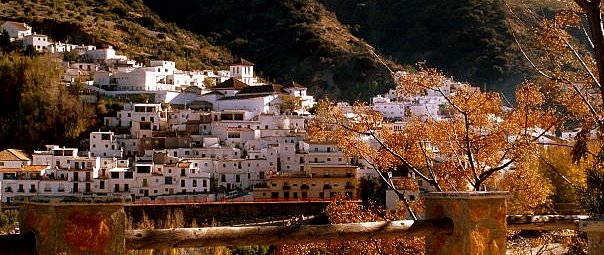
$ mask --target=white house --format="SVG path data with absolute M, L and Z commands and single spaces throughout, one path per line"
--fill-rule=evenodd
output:
M 0 168 L 0 201 L 4 203 L 11 202 L 16 197 L 33 197 L 41 195 L 40 190 L 40 184 L 41 178 L 49 167 L 45 165 L 29 165 L 27 166 L 12 168 Z
M 117 55 L 115 49 L 113 49 L 111 45 L 108 48 L 87 50 L 85 53 L 85 57 L 91 60 L 100 60 L 102 61 L 122 59 L 127 59 L 127 57 L 119 55 Z
M 32 27 L 26 24 L 26 23 L 10 21 L 6 21 L 6 22 L 2 24 L 2 30 L 8 31 L 7 32 L 12 40 L 19 40 L 24 38 L 24 37 L 32 34 Z
M 102 132 L 91 132 L 89 138 L 90 142 L 89 143 L 89 149 L 91 156 L 104 157 L 110 157 L 121 158 L 123 155 L 123 151 L 115 136 L 113 132 Z
M 31 45 L 36 51 L 46 51 L 51 43 L 50 43 L 48 38 L 46 35 L 34 34 L 27 35 L 23 37 L 23 47 L 26 48 Z
M 301 109 L 294 110 L 299 114 L 308 114 L 308 110 L 315 105 L 314 97 L 310 95 L 307 95 L 307 88 L 304 86 L 294 81 L 293 81 L 283 86 L 283 88 L 289 95 L 297 98 L 300 102 Z
M 12 149 L 5 149 L 7 150 L 0 151 L 0 168 L 17 168 L 25 166 L 30 165 L 31 161 L 31 159 L 29 155 L 23 151 L 22 150 Z
M 239 58 L 236 62 L 231 64 L 230 67 L 230 73 L 231 77 L 249 85 L 254 86 L 256 82 L 256 79 L 254 78 L 253 67 L 253 63 L 242 58 Z
M 106 117 L 105 122 L 106 126 L 111 127 L 127 128 L 131 129 L 131 134 L 137 137 L 137 133 L 142 130 L 150 130 L 152 131 L 167 130 L 167 110 L 162 108 L 161 104 L 152 104 L 128 103 L 124 105 L 124 109 L 118 112 L 116 117 Z M 135 122 L 139 123 L 135 126 Z
M 69 168 L 69 160 L 77 158 L 78 148 L 62 148 L 56 145 L 46 145 L 46 151 L 34 151 L 32 158 L 32 165 L 49 165 L 51 169 L 60 168 Z

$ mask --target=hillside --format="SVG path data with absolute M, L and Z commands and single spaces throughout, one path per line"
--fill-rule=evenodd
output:
M 411 0 L 384 0 L 380 1 L 360 0 L 353 1 L 345 0 L 320 0 L 331 10 L 337 14 L 338 19 L 352 28 L 353 34 L 366 40 L 379 51 L 400 63 L 409 64 L 424 60 L 428 66 L 436 67 L 460 81 L 467 81 L 477 86 L 491 90 L 501 91 L 511 95 L 516 85 L 521 81 L 531 76 L 533 72 L 522 57 L 513 39 L 511 28 L 515 27 L 515 32 L 520 37 L 529 32 L 518 26 L 514 15 L 523 15 L 530 9 L 538 13 L 550 12 L 563 6 L 560 1 L 550 0 L 480 0 L 439 0 L 433 1 Z M 523 42 L 529 50 L 533 46 L 527 42 Z M 515 10 L 513 15 L 508 8 Z
M 519 53 L 510 33 L 511 15 L 501 0 L 448 0 L 426 1 L 414 0 L 354 1 L 332 0 L 264 0 L 244 1 L 186 0 L 176 1 L 144 0 L 116 0 L 96 2 L 89 0 L 65 1 L 31 1 L 22 0 L 0 3 L 0 19 L 14 19 L 31 23 L 37 32 L 48 34 L 54 39 L 76 43 L 84 43 L 102 46 L 111 45 L 136 60 L 163 59 L 175 60 L 179 68 L 187 69 L 226 66 L 235 56 L 247 58 L 255 63 L 257 73 L 270 82 L 286 82 L 294 80 L 306 85 L 314 95 L 346 100 L 366 99 L 393 86 L 393 82 L 387 70 L 367 49 L 373 47 L 386 58 L 389 65 L 397 70 L 424 60 L 429 67 L 436 67 L 460 81 L 467 81 L 483 88 L 501 91 L 510 96 L 517 83 L 533 74 Z M 531 8 L 539 9 L 551 4 L 534 0 L 510 0 L 506 2 L 514 7 L 529 3 Z
M 279 1 L 269 0 L 243 1 L 213 1 L 183 0 L 175 3 L 157 0 L 144 0 L 145 4 L 163 18 L 184 28 L 207 37 L 212 43 L 226 47 L 245 58 L 253 60 L 264 77 L 271 81 L 284 82 L 295 80 L 309 87 L 310 92 L 320 97 L 327 95 L 333 98 L 353 100 L 360 98 L 367 99 L 376 93 L 383 92 L 392 85 L 392 80 L 384 67 L 369 53 L 362 40 L 352 35 L 346 26 L 342 25 L 335 16 L 321 4 L 315 1 Z
M 1 1 L 0 6 L 0 20 L 14 20 L 26 22 L 34 27 L 34 32 L 49 35 L 52 39 L 75 44 L 90 44 L 102 47 L 112 46 L 121 53 L 133 59 L 144 61 L 151 59 L 167 59 L 176 61 L 179 68 L 198 68 L 220 66 L 225 66 L 233 60 L 229 50 L 211 45 L 202 37 L 179 28 L 175 25 L 164 22 L 140 1 L 113 0 L 105 1 L 77 0 L 35 1 L 20 0 L 18 1 Z
M 508 11 L 500 0 L 439 0 L 433 1 L 411 0 L 404 1 L 398 0 L 370 1 L 322 0 L 329 9 L 334 11 L 340 20 L 353 28 L 354 34 L 365 39 L 380 51 L 400 62 L 410 64 L 425 60 L 427 65 L 437 67 L 460 81 L 468 81 L 475 85 L 489 89 L 508 91 L 508 87 L 516 83 L 522 74 L 517 68 L 518 64 L 517 52 L 507 25 Z

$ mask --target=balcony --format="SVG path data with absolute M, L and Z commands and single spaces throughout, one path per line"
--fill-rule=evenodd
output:
M 269 188 L 267 184 L 263 182 L 261 183 L 257 183 L 253 184 L 253 186 L 251 187 L 256 188 L 264 188 L 268 189 Z
M 13 192 L 11 187 L 7 187 L 6 189 L 5 187 L 5 192 Z
M 21 188 L 16 191 L 22 193 L 25 192 L 23 191 L 25 190 Z

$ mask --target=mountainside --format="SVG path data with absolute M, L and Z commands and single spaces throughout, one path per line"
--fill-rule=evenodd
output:
M 282 1 L 269 0 L 239 1 L 229 0 L 221 1 L 187 0 L 172 2 L 157 0 L 144 0 L 145 4 L 163 18 L 184 28 L 207 37 L 210 42 L 229 48 L 233 52 L 245 58 L 253 60 L 265 78 L 279 82 L 297 81 L 309 87 L 310 92 L 319 97 L 327 95 L 332 98 L 353 100 L 361 98 L 366 99 L 375 94 L 383 92 L 392 86 L 393 82 L 388 72 L 369 51 L 362 40 L 352 35 L 346 26 L 342 25 L 332 12 L 328 11 L 323 5 L 315 1 L 288 0 Z
M 427 66 L 439 68 L 446 74 L 459 81 L 466 81 L 483 88 L 501 91 L 511 96 L 516 85 L 530 76 L 531 72 L 514 43 L 509 23 L 514 21 L 511 14 L 502 0 L 442 0 L 432 1 L 410 0 L 385 0 L 381 1 L 365 0 L 293 0 L 277 1 L 273 0 L 237 1 L 186 0 L 174 3 L 158 0 L 144 0 L 145 4 L 160 16 L 185 28 L 208 38 L 212 43 L 227 47 L 235 53 L 255 60 L 265 75 L 280 81 L 293 78 L 302 82 L 320 95 L 326 94 L 345 99 L 364 98 L 391 85 L 385 69 L 366 50 L 362 41 L 366 41 L 387 58 L 404 65 L 414 65 L 425 60 Z M 507 1 L 511 6 L 523 6 L 528 2 Z M 534 1 L 528 0 L 533 7 L 542 7 Z
M 438 68 L 459 81 L 466 81 L 483 88 L 501 91 L 509 95 L 520 81 L 530 76 L 531 71 L 521 57 L 512 38 L 509 23 L 514 21 L 502 0 L 385 0 L 381 1 L 363 0 L 348 1 L 340 0 L 264 0 L 242 1 L 189 0 L 173 1 L 150 0 L 70 1 L 31 1 L 22 0 L 0 3 L 0 19 L 14 19 L 31 23 L 37 32 L 48 34 L 54 39 L 75 43 L 84 43 L 102 46 L 111 45 L 136 60 L 163 59 L 175 60 L 179 68 L 187 69 L 226 66 L 236 55 L 255 62 L 257 74 L 271 82 L 287 82 L 294 80 L 307 86 L 315 96 L 346 100 L 365 99 L 394 86 L 389 72 L 369 50 L 374 47 L 377 52 L 385 57 L 389 66 L 400 70 L 406 65 L 413 66 L 416 62 L 425 61 L 427 66 Z M 538 9 L 546 5 L 536 0 L 507 0 L 511 6 L 523 6 L 527 3 Z
M 174 60 L 180 68 L 201 68 L 219 66 L 225 66 L 233 60 L 229 51 L 212 45 L 200 36 L 179 28 L 175 25 L 164 22 L 140 1 L 134 0 L 116 0 L 102 1 L 82 0 L 72 1 L 68 0 L 36 1 L 18 0 L 20 1 L 1 1 L 0 6 L 0 20 L 14 20 L 29 23 L 35 32 L 48 35 L 53 39 L 74 44 L 91 44 L 100 47 L 112 46 L 121 53 L 126 55 L 130 58 L 142 61 L 153 59 L 163 59 Z
M 410 64 L 424 60 L 428 66 L 436 67 L 460 81 L 468 81 L 475 85 L 489 89 L 509 92 L 522 76 L 524 69 L 521 64 L 518 52 L 508 25 L 510 13 L 501 0 L 438 0 L 434 1 L 412 0 L 384 0 L 380 1 L 364 0 L 357 1 L 341 0 L 321 0 L 329 9 L 334 11 L 340 20 L 353 28 L 354 34 L 365 39 L 378 50 L 399 62 Z

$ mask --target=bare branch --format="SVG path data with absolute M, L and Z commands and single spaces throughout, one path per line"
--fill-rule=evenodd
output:
M 374 132 L 370 132 L 371 136 L 385 149 L 392 155 L 394 156 L 410 167 L 413 172 L 421 178 L 428 182 L 432 184 L 436 187 L 438 191 L 442 191 L 437 181 L 429 178 L 422 173 L 401 155 L 394 151 L 388 146 L 379 138 L 376 136 Z
M 432 178 L 432 179 L 436 180 L 436 177 L 434 173 L 432 168 L 432 164 L 429 159 L 425 148 L 421 141 L 418 142 L 421 150 L 424 157 L 425 163 L 429 173 Z
M 471 148 L 470 137 L 469 139 L 470 125 L 469 120 L 467 114 L 464 114 L 465 137 L 465 142 L 466 152 L 468 159 L 468 161 L 476 182 L 480 181 L 479 180 L 477 175 L 476 168 L 473 157 L 473 154 Z
M 556 174 L 563 179 L 566 183 L 570 185 L 574 188 L 576 188 L 575 185 L 556 169 L 549 161 L 542 156 L 539 156 L 540 159 L 549 167 L 550 171 L 554 172 Z
M 536 65 L 527 54 L 524 50 L 522 46 L 518 40 L 514 31 L 511 31 L 513 37 L 515 42 L 524 58 L 525 58 L 536 72 L 544 77 L 548 79 L 554 80 L 558 80 L 552 76 L 547 74 Z
M 594 74 L 587 65 L 583 59 L 572 45 L 566 39 L 559 37 L 560 39 L 564 41 L 566 45 L 571 51 L 575 57 L 581 64 L 583 68 L 589 75 L 592 80 L 596 85 L 599 89 L 601 86 L 598 80 L 595 76 Z
M 383 182 L 385 182 L 399 197 L 399 199 L 402 195 L 404 204 L 413 220 L 417 220 L 417 216 L 416 215 L 404 197 L 404 193 L 401 193 L 392 182 L 388 177 L 387 179 L 375 164 L 373 160 L 371 162 L 368 160 L 363 156 L 362 156 L 374 169 L 378 175 L 379 175 Z

